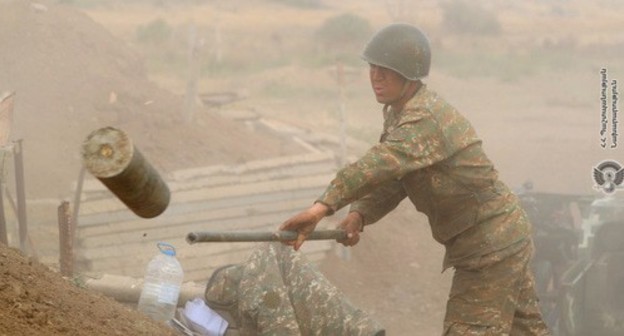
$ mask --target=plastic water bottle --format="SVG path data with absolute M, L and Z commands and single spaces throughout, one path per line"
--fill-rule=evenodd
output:
M 138 304 L 138 310 L 157 321 L 167 322 L 174 318 L 183 279 L 183 270 L 176 256 L 175 248 L 169 244 L 160 242 L 157 245 L 161 253 L 157 255 L 148 263 L 144 279 L 143 287 L 141 293 Z

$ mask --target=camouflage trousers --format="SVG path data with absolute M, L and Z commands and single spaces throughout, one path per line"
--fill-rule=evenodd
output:
M 237 330 L 241 336 L 382 336 L 386 333 L 379 323 L 365 312 L 351 304 L 341 291 L 328 281 L 319 270 L 300 253 L 296 252 L 290 247 L 277 242 L 259 244 L 249 258 L 243 263 L 223 267 L 215 272 L 207 284 L 205 295 L 206 302 L 211 308 L 227 311 L 233 318 Z
M 444 322 L 444 335 L 453 336 L 495 336 L 507 335 L 514 336 L 532 336 L 551 335 L 542 317 L 537 298 L 534 279 L 529 265 L 533 254 L 534 248 L 531 240 L 526 240 L 504 250 L 456 264 Z

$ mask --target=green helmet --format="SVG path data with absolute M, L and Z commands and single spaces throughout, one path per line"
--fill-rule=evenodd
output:
M 429 72 L 431 60 L 431 52 L 428 38 L 417 28 L 411 25 L 402 23 L 395 23 L 387 26 L 378 31 L 367 44 L 362 54 L 362 58 L 369 63 L 391 69 L 399 73 L 409 80 L 416 80 L 427 76 Z

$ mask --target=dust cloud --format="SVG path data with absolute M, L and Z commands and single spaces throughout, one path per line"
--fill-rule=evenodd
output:
M 306 0 L 154 1 L 81 0 L 32 2 L 1 0 L 0 5 L 0 92 L 16 91 L 11 139 L 23 141 L 29 217 L 41 235 L 55 235 L 56 202 L 72 198 L 81 165 L 79 146 L 88 133 L 107 124 L 127 130 L 145 155 L 165 177 L 177 169 L 243 162 L 298 153 L 303 150 L 289 138 L 247 125 L 241 115 L 268 119 L 340 139 L 343 131 L 347 141 L 346 150 L 335 144 L 332 149 L 351 161 L 377 140 L 381 127 L 381 109 L 370 92 L 366 65 L 357 56 L 371 33 L 389 22 L 410 22 L 422 28 L 431 39 L 433 57 L 432 72 L 425 82 L 471 120 L 503 179 L 512 189 L 530 180 L 539 192 L 598 196 L 590 172 L 602 159 L 623 159 L 624 141 L 615 148 L 601 148 L 601 70 L 608 72 L 609 83 L 623 76 L 624 12 L 623 1 L 542 0 L 513 3 L 504 0 L 460 1 L 347 0 L 343 1 Z M 331 254 L 321 266 L 326 275 L 361 307 L 373 313 L 387 326 L 390 335 L 439 334 L 451 274 L 440 274 L 442 249 L 432 241 L 425 219 L 404 203 L 397 211 L 364 233 L 362 242 L 353 250 L 349 262 Z M 11 160 L 5 162 L 4 173 L 9 189 L 14 188 Z M 42 254 L 56 258 L 54 247 L 48 247 L 33 233 Z M 617 141 L 616 131 L 606 133 L 609 145 Z

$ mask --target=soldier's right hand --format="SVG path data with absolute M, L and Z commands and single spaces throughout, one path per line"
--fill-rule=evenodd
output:
M 285 244 L 293 246 L 295 250 L 299 250 L 303 243 L 314 230 L 319 221 L 327 215 L 328 207 L 321 203 L 316 203 L 306 210 L 292 217 L 284 222 L 279 228 L 279 230 L 294 231 L 298 233 L 296 241 L 286 241 Z

